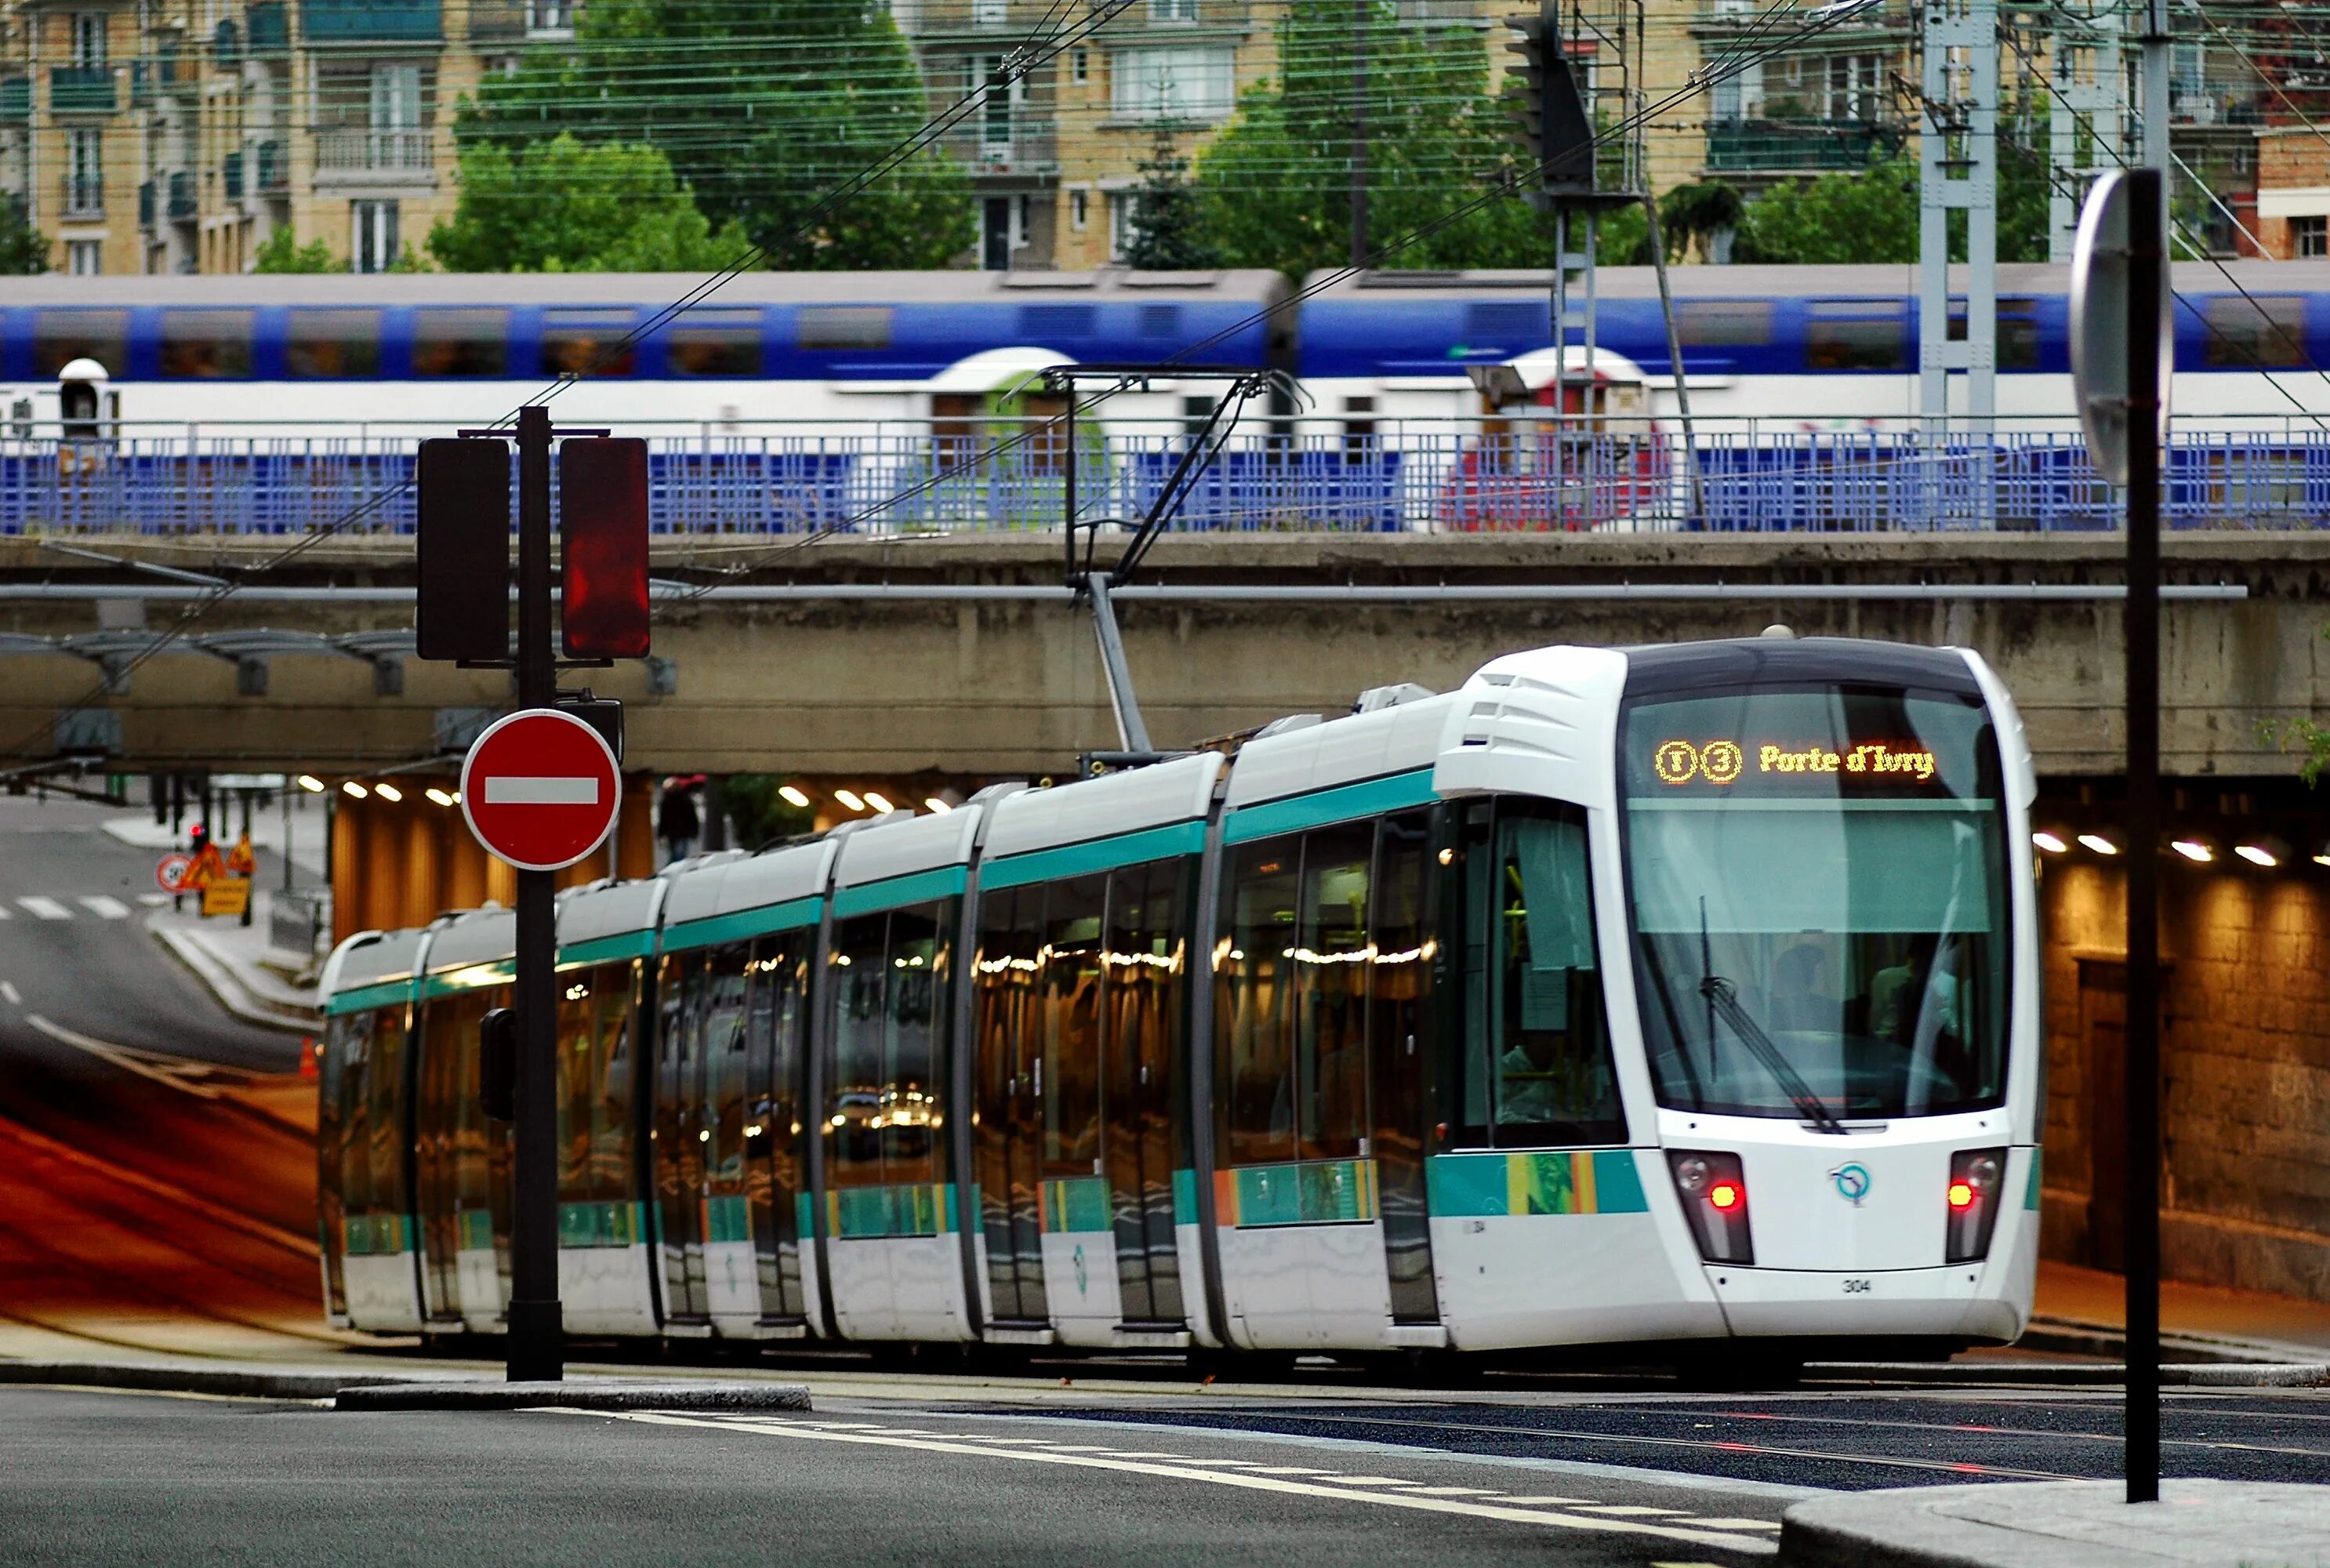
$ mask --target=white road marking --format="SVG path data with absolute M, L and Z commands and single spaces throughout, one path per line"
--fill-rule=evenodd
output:
M 1578 1507 L 1578 1512 L 1598 1515 L 1635 1517 L 1663 1516 L 1681 1516 L 1685 1511 L 1673 1509 L 1637 1506 L 1610 1505 L 1582 1505 Z
M 1777 1532 L 1783 1527 L 1780 1522 L 1745 1518 L 1725 1517 L 1700 1517 L 1694 1516 L 1686 1521 L 1701 1527 L 1727 1529 L 1738 1529 Z
M 19 897 L 17 902 L 29 912 L 44 921 L 65 921 L 73 918 L 71 911 L 55 900 L 41 895 Z
M 844 1431 L 777 1421 L 716 1420 L 657 1412 L 606 1412 L 545 1406 L 539 1412 L 760 1434 L 803 1440 L 853 1443 L 921 1451 L 1108 1470 L 1297 1496 L 1539 1525 L 1566 1530 L 1632 1535 L 1716 1547 L 1752 1555 L 1776 1556 L 1776 1544 L 1763 1539 L 1680 1525 L 1514 1507 L 1501 1500 L 1490 1503 L 1397 1490 L 1357 1490 L 1243 1471 L 1198 1468 L 1186 1462 L 1167 1464 L 1018 1446 L 995 1447 L 989 1439 L 971 1442 L 901 1438 L 863 1430 Z
M 4 997 L 10 1006 L 21 1005 L 22 997 L 11 982 L 0 981 L 0 997 Z
M 1418 1487 L 1419 1483 L 1399 1478 L 1373 1476 L 1354 1476 L 1334 1475 L 1321 1478 L 1340 1485 L 1356 1487 L 1407 1488 Z
M 81 896 L 78 902 L 101 918 L 111 920 L 126 919 L 132 913 L 129 908 L 116 898 L 103 894 Z
M 1409 1495 L 1417 1496 L 1452 1496 L 1498 1497 L 1501 1495 L 1494 1489 L 1449 1486 L 1426 1486 L 1416 1488 Z
M 208 1072 L 199 1063 L 185 1063 L 156 1053 L 106 1042 L 58 1025 L 41 1015 L 27 1015 L 24 1021 L 52 1038 L 80 1050 L 132 1073 L 207 1100 L 218 1098 L 219 1089 L 210 1085 L 188 1081 L 183 1073 Z
M 1504 1498 L 1505 1503 L 1516 1506 L 1546 1507 L 1577 1506 L 1586 1503 L 1590 1500 L 1566 1497 L 1544 1496 L 1524 1496 Z
M 158 907 L 170 903 L 172 900 L 171 895 L 158 893 L 151 893 L 139 895 L 139 902 L 147 907 Z
M 554 805 L 591 806 L 598 804 L 601 780 L 592 776 L 554 777 L 488 776 L 484 782 L 484 803 L 488 805 Z

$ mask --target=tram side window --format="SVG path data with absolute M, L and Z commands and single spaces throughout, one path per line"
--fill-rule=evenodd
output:
M 798 1117 L 796 1101 L 806 980 L 800 955 L 801 933 L 761 938 L 752 947 L 744 1025 L 747 1053 L 753 1061 L 767 1063 L 767 1079 L 750 1085 L 753 1098 L 746 1136 L 770 1140 L 770 1150 L 790 1191 L 799 1184 L 792 1174 Z
M 411 1207 L 407 1193 L 403 1110 L 406 1034 L 402 1007 L 377 1009 L 366 1015 L 370 1034 L 368 1070 L 365 1076 L 367 1138 L 370 1170 L 369 1205 L 372 1213 L 385 1222 L 407 1213 Z M 376 1250 L 400 1250 L 401 1223 L 384 1223 L 375 1240 Z
M 1429 1051 L 1429 1000 L 1434 953 L 1432 939 L 1430 818 L 1420 809 L 1385 818 L 1380 826 L 1374 880 L 1370 889 L 1368 978 L 1370 1047 L 1378 1060 L 1414 1057 Z M 1421 1087 L 1418 1074 L 1378 1072 L 1375 1082 L 1406 1089 L 1402 1104 L 1376 1104 L 1372 1119 L 1378 1135 L 1407 1144 L 1403 1152 L 1411 1159 L 1422 1157 L 1421 1132 L 1427 1119 L 1421 1106 L 1407 1101 Z
M 567 1201 L 619 1200 L 630 1196 L 631 1056 L 629 1035 L 635 980 L 632 964 L 627 961 L 604 964 L 560 975 L 559 1033 L 561 1193 Z
M 285 345 L 285 371 L 289 377 L 303 379 L 370 378 L 380 373 L 381 311 L 374 309 L 294 309 L 290 314 Z
M 1216 1028 L 1223 1065 L 1224 1157 L 1232 1166 L 1292 1161 L 1296 1156 L 1293 1061 L 1289 1034 L 1291 971 L 1299 888 L 1301 835 L 1287 835 L 1239 845 L 1230 853 L 1229 890 L 1223 899 L 1225 929 L 1217 945 Z
M 950 900 L 845 921 L 837 927 L 833 953 L 830 1089 L 826 1112 L 829 1181 L 836 1187 L 929 1183 L 936 1180 L 934 1129 L 943 1124 L 938 1074 L 946 1046 Z
M 1463 1142 L 1484 1147 L 1552 1147 L 1624 1142 L 1625 1136 L 1595 947 L 1585 817 L 1582 808 L 1508 798 L 1467 806 L 1463 828 L 1463 928 L 1464 983 L 1461 1066 Z
M 371 1014 L 346 1014 L 333 1019 L 327 1048 L 320 1113 L 325 1124 L 319 1131 L 320 1167 L 327 1219 L 336 1222 L 335 1247 L 346 1245 L 349 1236 L 341 1225 L 346 1217 L 367 1210 L 370 1189 L 366 1100 Z
M 740 943 L 713 953 L 705 978 L 705 999 L 698 1016 L 714 1135 L 707 1147 L 706 1178 L 729 1194 L 740 1189 L 743 1182 L 746 1104 L 746 1020 L 747 951 Z
M 1094 1175 L 1101 1171 L 1101 997 L 1103 967 L 1103 920 L 1105 877 L 1097 873 L 1053 883 L 1042 890 L 1045 935 L 1041 968 L 1043 1172 L 1047 1178 Z
M 1372 820 L 1319 828 L 1304 836 L 1300 904 L 1290 977 L 1294 993 L 1295 1082 L 1300 1101 L 1298 1126 L 1302 1159 L 1348 1158 L 1359 1154 L 1367 1129 L 1366 1013 L 1369 899 L 1374 831 Z

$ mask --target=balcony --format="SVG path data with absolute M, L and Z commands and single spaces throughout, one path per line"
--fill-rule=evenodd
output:
M 469 11 L 469 36 L 473 40 L 510 40 L 523 38 L 528 31 L 528 7 L 525 0 L 471 0 Z
M 32 82 L 29 77 L 13 77 L 0 80 L 0 121 L 21 122 L 30 119 L 32 106 Z
M 196 218 L 199 211 L 198 196 L 194 176 L 191 173 L 180 172 L 168 175 L 167 198 L 167 216 L 173 221 L 188 221 Z
M 243 57 L 241 33 L 232 19 L 220 21 L 213 33 L 213 61 L 218 69 L 232 71 L 239 67 Z
M 951 138 L 950 151 L 963 161 L 974 174 L 988 175 L 1036 175 L 1057 173 L 1058 164 L 1054 121 L 1016 118 L 1008 127 L 979 124 L 971 136 Z
M 289 50 L 288 13 L 281 0 L 260 0 L 248 7 L 246 16 L 249 54 L 255 59 L 288 57 Z
M 51 110 L 52 114 L 110 114 L 118 108 L 113 68 L 102 64 L 52 67 Z
M 138 222 L 141 229 L 150 230 L 154 225 L 156 213 L 156 194 L 154 182 L 150 180 L 139 184 L 137 200 Z
M 259 143 L 256 151 L 256 172 L 258 191 L 262 194 L 281 194 L 289 189 L 289 161 L 286 146 L 279 141 L 270 140 Z
M 1899 148 L 1903 137 L 1897 128 L 1862 120 L 1753 120 L 1719 121 L 1708 127 L 1706 166 L 1710 172 L 1794 174 L 1858 169 Z
M 91 175 L 67 175 L 62 182 L 62 217 L 70 221 L 101 220 L 105 215 L 104 188 L 101 176 Z
M 225 155 L 221 167 L 224 197 L 231 202 L 242 200 L 245 192 L 244 171 L 244 155 L 240 152 Z
M 438 0 L 303 0 L 302 19 L 306 39 L 311 44 L 439 42 L 443 34 Z
M 340 128 L 319 131 L 316 137 L 316 168 L 319 177 L 357 175 L 394 180 L 430 175 L 433 162 L 432 132 L 425 128 L 384 129 Z

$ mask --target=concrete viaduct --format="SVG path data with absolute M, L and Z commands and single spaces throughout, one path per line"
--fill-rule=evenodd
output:
M 1160 746 L 1183 745 L 1295 711 L 1340 712 L 1364 686 L 1406 680 L 1444 690 L 1496 652 L 1559 641 L 1611 644 L 1752 634 L 1778 620 L 1800 631 L 1974 646 L 1997 666 L 2022 703 L 2042 773 L 2062 779 L 2117 770 L 2120 544 L 2115 535 L 1192 535 L 1162 540 L 1116 608 L 1151 733 Z M 650 770 L 947 778 L 1054 773 L 1117 741 L 1089 612 L 1066 597 L 1057 536 L 989 534 L 905 539 L 676 540 L 657 549 L 658 578 L 706 591 L 659 605 L 655 661 L 569 676 L 628 704 L 631 763 Z M 69 556 L 21 538 L 0 545 L 0 744 L 19 765 L 71 746 L 109 751 L 119 770 L 281 768 L 348 775 L 423 761 L 508 698 L 507 676 L 411 660 L 411 539 L 328 539 L 264 571 L 278 538 L 83 538 Z M 2330 535 L 2212 532 L 2168 541 L 2164 675 L 2165 771 L 2182 778 L 2286 776 L 2295 769 L 2267 727 L 2330 707 Z M 186 573 L 242 584 L 224 600 Z

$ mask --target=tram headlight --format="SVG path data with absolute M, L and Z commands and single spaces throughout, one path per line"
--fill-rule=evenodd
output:
M 1997 1220 L 2008 1153 L 2004 1148 L 1957 1151 L 1952 1157 L 1949 1184 L 1946 1193 L 1947 1239 L 1946 1260 L 1951 1266 L 1986 1259 Z
M 1668 1155 L 1672 1176 L 1704 1261 L 1748 1265 L 1754 1262 L 1742 1161 L 1737 1154 L 1706 1151 L 1672 1150 Z

